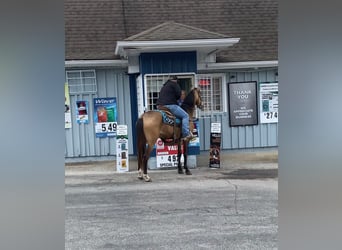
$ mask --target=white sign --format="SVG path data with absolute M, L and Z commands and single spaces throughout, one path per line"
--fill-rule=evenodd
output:
M 98 134 L 108 134 L 108 136 L 115 136 L 117 128 L 117 122 L 103 122 L 101 123 L 95 123 L 95 133 Z
M 116 148 L 117 146 L 117 172 L 127 172 L 129 171 L 128 148 L 128 142 L 127 125 L 117 125 Z
M 277 82 L 274 82 L 270 83 L 260 83 L 259 86 L 259 101 L 260 119 L 260 123 L 277 123 L 278 121 L 278 84 Z
M 221 123 L 211 123 L 211 133 L 221 133 Z
M 127 125 L 117 125 L 117 135 L 119 136 L 123 135 L 127 135 Z

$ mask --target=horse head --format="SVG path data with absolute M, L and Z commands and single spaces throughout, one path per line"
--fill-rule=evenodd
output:
M 194 103 L 199 109 L 203 111 L 204 107 L 204 105 L 203 105 L 201 96 L 200 89 L 198 88 L 194 88 Z

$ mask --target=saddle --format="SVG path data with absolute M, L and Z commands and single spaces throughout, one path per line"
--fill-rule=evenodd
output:
M 165 139 L 161 138 L 164 142 L 165 143 L 169 143 L 171 144 L 176 142 L 177 140 L 175 133 L 175 127 L 181 127 L 181 120 L 175 116 L 174 115 L 167 107 L 160 105 L 159 104 L 156 111 L 159 111 L 162 115 L 162 119 L 163 123 L 174 127 L 173 132 L 173 139 L 171 138 L 167 138 Z

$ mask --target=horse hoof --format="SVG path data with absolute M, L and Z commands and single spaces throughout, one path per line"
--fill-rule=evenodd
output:
M 191 171 L 190 170 L 186 170 L 186 175 L 192 175 Z
M 139 180 L 143 180 L 143 174 L 140 172 L 139 172 L 137 177 Z
M 152 180 L 148 175 L 144 175 L 143 178 L 145 181 L 146 182 L 151 182 Z

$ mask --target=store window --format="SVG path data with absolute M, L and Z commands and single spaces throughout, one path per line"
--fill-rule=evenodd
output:
M 210 116 L 214 113 L 225 112 L 224 97 L 223 93 L 225 93 L 223 81 L 224 75 L 220 74 L 198 74 L 197 77 L 197 85 L 201 90 L 202 101 L 204 106 L 204 110 L 200 112 L 200 116 Z
M 66 71 L 66 81 L 68 82 L 70 95 L 71 94 L 78 94 L 95 93 L 97 92 L 97 88 L 96 75 L 95 70 L 72 70 L 70 71 Z
M 159 97 L 159 94 L 160 90 L 165 82 L 171 77 L 171 74 L 154 74 L 152 75 L 145 75 L 145 88 L 146 94 L 145 111 L 153 110 L 157 109 L 156 104 L 157 101 Z M 174 74 L 177 75 L 179 84 L 182 90 L 185 90 L 186 94 L 190 92 L 194 85 L 194 78 L 195 80 L 194 74 Z

